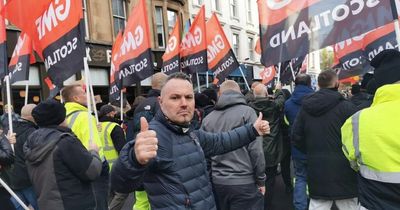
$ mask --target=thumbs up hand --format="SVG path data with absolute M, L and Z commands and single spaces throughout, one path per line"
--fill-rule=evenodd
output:
M 151 159 L 156 157 L 158 148 L 158 140 L 156 136 L 156 132 L 152 130 L 149 130 L 149 126 L 147 120 L 143 117 L 140 118 L 140 123 L 141 129 L 139 133 L 137 134 L 134 147 L 134 150 L 138 163 L 142 165 L 146 165 Z
M 258 117 L 254 124 L 253 123 L 254 128 L 255 128 L 260 136 L 265 135 L 270 133 L 270 131 L 269 122 L 265 120 L 262 120 L 263 116 L 264 115 L 260 112 Z

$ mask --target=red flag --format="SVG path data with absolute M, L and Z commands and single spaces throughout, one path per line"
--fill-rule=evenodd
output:
M 215 13 L 214 13 L 209 21 L 207 22 L 206 27 L 214 30 L 207 30 L 207 54 L 208 68 L 212 70 L 214 74 L 218 81 L 222 81 L 233 71 L 239 67 L 239 63 L 238 63 L 229 43 L 223 30 L 217 17 Z
M 183 37 L 181 45 L 181 70 L 187 73 L 192 74 L 196 72 L 204 72 L 208 70 L 207 57 L 207 45 L 206 38 L 205 15 L 205 9 L 204 5 L 203 5 L 197 15 L 190 28 L 188 33 Z
M 177 18 L 174 28 L 171 33 L 168 42 L 164 55 L 162 56 L 163 62 L 162 72 L 166 74 L 171 74 L 175 72 L 179 72 L 180 70 L 180 24 L 178 19 Z
M 35 49 L 44 61 L 48 74 L 55 85 L 61 86 L 62 82 L 83 68 L 83 58 L 85 54 L 85 50 L 84 29 L 80 27 L 79 23 L 83 17 L 82 10 L 82 1 L 76 0 L 59 0 L 55 1 L 43 0 L 11 0 L 6 6 L 3 12 L 10 21 L 29 35 L 33 41 Z
M 266 85 L 272 81 L 273 81 L 274 78 L 276 74 L 276 71 L 275 66 L 271 66 L 269 67 L 265 67 L 263 71 L 259 74 L 262 79 L 262 83 Z
M 7 60 L 8 62 L 6 43 L 6 29 L 4 15 L 1 15 L 0 18 L 0 68 L 4 69 L 0 71 L 0 78 L 2 81 L 3 77 L 7 74 Z M 4 1 L 0 1 L 0 10 L 3 9 L 4 5 Z
M 28 35 L 27 34 L 22 32 L 19 37 L 11 59 L 10 61 L 9 68 L 10 83 L 12 84 L 18 81 L 24 81 L 29 80 L 29 69 L 30 63 L 34 63 L 35 61 L 32 51 L 32 42 Z
M 152 75 L 154 71 L 153 68 L 152 56 L 150 40 L 150 34 L 148 26 L 148 22 L 146 4 L 145 0 L 140 0 L 135 7 L 132 8 L 129 19 L 124 32 L 122 44 L 118 50 L 117 57 L 119 65 L 119 79 L 122 79 L 123 86 L 128 86 L 141 81 Z
M 123 40 L 122 39 L 122 32 L 120 31 L 117 36 L 113 46 L 112 49 L 111 63 L 110 74 L 110 80 L 109 97 L 109 101 L 112 102 L 117 101 L 120 99 L 120 95 L 121 87 L 122 85 L 118 75 L 119 67 L 120 64 L 118 59 L 117 52 L 120 47 Z

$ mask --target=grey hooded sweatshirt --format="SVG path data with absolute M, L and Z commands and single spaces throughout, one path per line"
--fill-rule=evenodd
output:
M 262 146 L 262 137 L 257 137 L 257 139 L 246 146 L 222 155 L 215 156 L 211 158 L 211 175 L 213 184 L 226 185 L 242 185 L 255 183 L 259 186 L 264 186 L 265 177 L 265 161 Z M 241 93 L 229 90 L 223 93 L 218 100 L 214 110 L 203 120 L 201 128 L 206 131 L 215 133 L 229 131 L 233 129 L 244 125 L 248 123 L 254 123 L 257 118 L 255 111 L 250 107 L 248 106 L 244 97 Z

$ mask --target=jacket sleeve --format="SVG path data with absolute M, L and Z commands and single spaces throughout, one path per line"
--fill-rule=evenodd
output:
M 250 143 L 247 148 L 248 150 L 249 156 L 251 160 L 255 174 L 254 174 L 257 186 L 264 186 L 266 177 L 265 172 L 265 159 L 263 149 L 263 138 L 261 137 L 257 137 L 256 140 Z M 250 118 L 249 122 L 255 122 L 257 118 L 257 116 L 253 110 L 252 115 L 248 117 Z
M 295 147 L 301 151 L 301 152 L 306 153 L 306 147 L 304 127 L 304 112 L 302 108 L 301 108 L 295 119 L 292 129 L 291 138 L 293 142 L 292 142 Z
M 353 126 L 352 117 L 349 117 L 341 128 L 342 142 L 342 149 L 344 154 L 349 161 L 352 168 L 357 171 L 358 169 L 357 158 L 356 160 L 355 153 L 355 149 L 353 146 Z
M 87 151 L 80 141 L 76 139 L 69 136 L 64 136 L 60 143 L 61 143 L 59 149 L 61 158 L 63 161 L 80 180 L 85 181 L 92 181 L 96 179 L 100 175 L 102 168 L 102 162 L 98 156 L 97 152 L 91 151 Z
M 125 135 L 125 134 L 123 130 L 120 126 L 115 126 L 111 133 L 111 137 L 114 147 L 117 151 L 119 154 L 126 142 Z
M 11 165 L 14 161 L 14 155 L 10 144 L 6 136 L 2 135 L 1 134 L 0 141 L 0 165 L 3 166 L 7 166 Z
M 285 103 L 286 100 L 284 95 L 282 91 L 283 90 L 277 90 L 275 93 L 275 99 L 274 101 L 275 105 L 280 109 L 278 110 L 283 110 Z
M 198 138 L 200 145 L 202 148 L 206 157 L 212 157 L 210 156 L 220 155 L 234 150 L 244 146 L 255 140 L 258 135 L 257 131 L 251 123 L 246 125 L 242 126 L 228 132 L 216 133 L 210 133 L 200 129 L 201 130 L 194 131 L 194 133 Z
M 134 147 L 134 141 L 130 141 L 123 147 L 120 153 L 119 157 L 112 167 L 111 176 L 111 189 L 117 192 L 122 193 L 129 193 L 133 191 L 142 187 L 143 180 L 144 174 L 147 168 L 147 167 L 140 165 L 136 159 L 133 147 Z M 151 162 L 148 164 L 147 165 L 151 164 Z

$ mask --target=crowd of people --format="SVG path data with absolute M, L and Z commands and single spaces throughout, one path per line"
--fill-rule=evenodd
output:
M 217 88 L 210 88 L 195 94 L 190 77 L 183 73 L 176 73 L 168 76 L 157 72 L 152 78 L 152 88 L 146 97 L 140 96 L 136 98 L 123 122 L 119 119 L 116 107 L 111 104 L 101 106 L 98 120 L 88 112 L 86 91 L 79 85 L 65 87 L 62 91 L 63 104 L 53 99 L 43 101 L 37 105 L 29 104 L 23 107 L 20 115 L 13 114 L 13 133 L 9 132 L 7 115 L 1 117 L 3 133 L 0 137 L 0 177 L 31 210 L 68 210 L 75 209 L 120 210 L 131 192 L 135 194 L 134 210 L 166 209 L 223 210 L 246 209 L 253 210 L 272 209 L 276 179 L 281 173 L 286 194 L 293 194 L 293 207 L 297 210 L 330 210 L 334 204 L 339 210 L 366 209 L 400 209 L 400 130 L 396 129 L 400 115 L 400 52 L 386 49 L 370 62 L 375 69 L 374 74 L 364 75 L 361 85 L 354 84 L 349 95 L 339 90 L 339 80 L 336 72 L 330 70 L 322 71 L 318 77 L 319 89 L 315 91 L 311 86 L 311 76 L 304 74 L 296 75 L 294 91 L 290 92 L 277 83 L 273 91 L 258 82 L 253 82 L 250 90 L 245 95 L 234 80 L 226 80 Z M 25 209 L 4 187 L 0 186 L 1 210 Z

